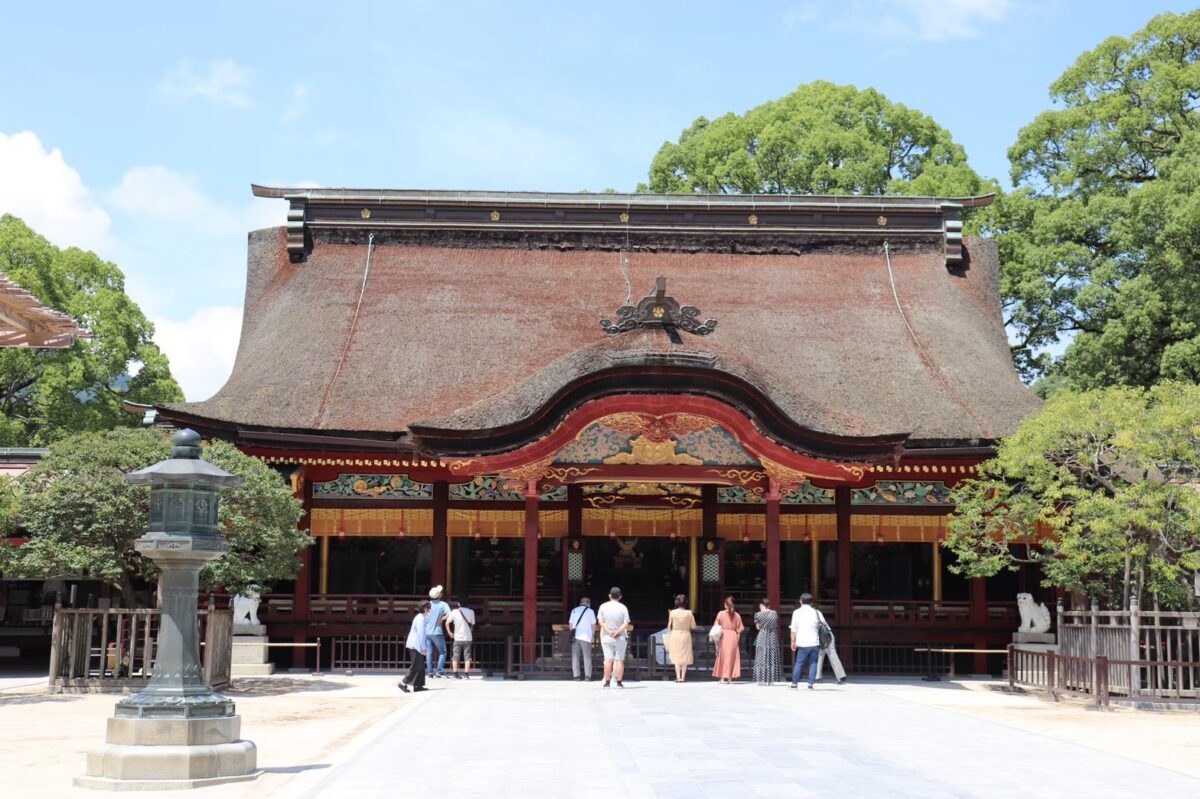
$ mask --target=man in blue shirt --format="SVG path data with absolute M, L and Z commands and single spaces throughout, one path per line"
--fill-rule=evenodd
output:
M 451 611 L 449 605 L 442 600 L 443 588 L 440 584 L 429 590 L 431 608 L 426 617 L 426 632 L 428 640 L 427 657 L 427 669 L 430 677 L 442 677 L 444 672 L 444 665 L 446 658 L 445 624 Z M 435 648 L 437 652 L 436 669 L 435 668 L 434 654 Z

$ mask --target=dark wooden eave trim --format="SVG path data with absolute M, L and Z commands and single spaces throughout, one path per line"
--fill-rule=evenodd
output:
M 745 240 L 786 237 L 880 243 L 884 240 L 926 239 L 942 241 L 947 266 L 959 266 L 963 261 L 961 211 L 990 204 L 994 196 L 958 198 L 787 195 L 619 194 L 275 188 L 252 185 L 254 196 L 288 200 L 287 247 L 292 261 L 304 261 L 313 246 L 313 231 L 349 234 L 443 231 L 553 235 L 618 233 L 627 236 L 653 235 L 660 238 L 708 236 Z

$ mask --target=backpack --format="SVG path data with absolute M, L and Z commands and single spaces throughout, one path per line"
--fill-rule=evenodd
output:
M 831 629 L 822 615 L 818 610 L 818 622 L 817 631 L 819 644 L 822 649 L 828 648 L 833 643 L 833 634 Z

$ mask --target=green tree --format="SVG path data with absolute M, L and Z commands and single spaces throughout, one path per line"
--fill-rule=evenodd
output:
M 989 576 L 1022 563 L 1041 564 L 1046 583 L 1125 605 L 1131 595 L 1169 608 L 1193 605 L 1192 576 L 1200 561 L 1200 385 L 1165 382 L 1154 388 L 1114 387 L 1083 392 L 1059 391 L 1013 435 L 1003 440 L 995 458 L 980 466 L 979 477 L 954 489 L 955 508 L 946 544 L 958 557 L 956 570 L 971 577 Z
M 998 239 L 1004 271 L 1002 289 L 1009 311 L 1010 327 L 1020 337 L 1018 363 L 1028 375 L 1045 372 L 1052 364 L 1031 354 L 1066 333 L 1076 336 L 1056 368 L 1078 389 L 1119 384 L 1149 386 L 1164 378 L 1195 381 L 1200 374 L 1200 306 L 1194 299 L 1200 289 L 1200 199 L 1200 12 L 1159 15 L 1130 37 L 1112 37 L 1081 56 L 1051 87 L 1051 98 L 1059 107 L 1044 112 L 1022 130 L 1009 152 L 1013 179 L 1020 189 L 977 216 L 981 229 Z
M 72 316 L 95 336 L 64 350 L 0 348 L 0 446 L 43 446 L 73 432 L 101 430 L 140 421 L 122 411 L 121 402 L 126 399 L 148 404 L 180 401 L 184 398 L 170 371 L 166 357 L 152 341 L 153 327 L 125 292 L 123 273 L 114 265 L 78 248 L 58 249 L 15 217 L 0 215 L 0 271 L 50 307 Z
M 967 165 L 965 150 L 929 116 L 891 101 L 876 91 L 820 81 L 802 85 L 788 95 L 740 114 L 728 113 L 711 121 L 701 116 L 683 131 L 677 143 L 665 142 L 650 164 L 649 183 L 638 188 L 654 192 L 873 194 L 971 196 L 996 190 Z
M 170 442 L 161 431 L 145 429 L 119 429 L 106 432 L 77 434 L 55 442 L 39 465 L 18 479 L 17 516 L 29 539 L 22 546 L 0 548 L 0 571 L 11 576 L 60 576 L 85 575 L 106 581 L 121 591 L 127 603 L 132 601 L 134 580 L 155 577 L 155 565 L 134 550 L 134 541 L 148 529 L 149 488 L 129 486 L 124 475 L 169 457 Z M 258 459 L 244 454 L 225 442 L 215 442 L 205 447 L 205 458 L 246 481 L 240 488 L 224 491 L 219 517 L 231 550 L 201 572 L 202 585 L 238 592 L 253 584 L 264 586 L 294 577 L 299 566 L 298 552 L 311 541 L 305 532 L 295 527 L 303 508 L 281 476 Z

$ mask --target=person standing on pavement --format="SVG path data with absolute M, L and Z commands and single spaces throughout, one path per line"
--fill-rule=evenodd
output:
M 451 655 L 452 675 L 455 679 L 464 678 L 469 678 L 472 661 L 473 629 L 475 624 L 475 615 L 473 610 L 465 607 L 459 602 L 454 602 L 452 611 L 447 620 L 447 629 L 451 631 L 453 643 Z M 464 663 L 464 672 L 460 675 L 458 671 L 459 662 Z
M 770 685 L 781 679 L 780 646 L 778 623 L 778 613 L 770 607 L 770 599 L 764 598 L 760 601 L 759 610 L 754 617 L 755 626 L 758 631 L 755 641 L 754 675 L 757 685 Z
M 841 685 L 845 683 L 846 677 L 846 673 L 839 656 L 836 647 L 836 640 L 830 629 L 831 636 L 828 645 L 820 649 L 816 670 L 818 682 L 822 682 L 824 661 L 828 658 L 832 667 L 836 681 L 836 684 Z
M 791 648 L 795 655 L 795 663 L 792 674 L 790 688 L 796 689 L 806 664 L 808 666 L 808 689 L 813 691 L 817 670 L 817 665 L 820 649 L 820 641 L 819 626 L 825 623 L 823 615 L 812 606 L 813 596 L 807 592 L 800 596 L 800 606 L 793 612 L 790 627 Z
M 593 668 L 593 644 L 597 620 L 595 612 L 591 609 L 589 597 L 582 597 L 578 606 L 569 615 L 568 626 L 572 636 L 572 672 L 574 681 L 591 681 Z
M 745 628 L 742 618 L 736 610 L 732 596 L 726 596 L 724 603 L 724 609 L 718 613 L 714 626 L 719 626 L 722 631 L 717 648 L 717 654 L 712 675 L 721 682 L 729 684 L 740 678 L 741 671 L 740 654 L 740 636 Z
M 604 657 L 604 673 L 603 688 L 609 688 L 611 677 L 615 677 L 618 688 L 623 688 L 624 661 L 626 656 L 630 618 L 626 606 L 620 602 L 622 594 L 620 588 L 614 586 L 609 593 L 609 600 L 600 606 L 597 617 L 601 632 L 601 645 Z
M 686 678 L 687 669 L 694 661 L 692 638 L 692 631 L 698 626 L 693 613 L 687 606 L 687 596 L 680 594 L 675 597 L 675 609 L 669 613 L 665 646 L 667 652 L 675 669 L 677 683 L 683 683 Z
M 406 641 L 406 647 L 411 661 L 408 674 L 399 681 L 398 686 L 403 692 L 408 693 L 410 686 L 414 692 L 425 691 L 426 656 L 428 647 L 428 640 L 426 622 L 432 604 L 427 601 L 423 601 L 415 612 Z
M 446 642 L 444 632 L 445 625 L 450 612 L 450 606 L 442 600 L 443 588 L 440 584 L 430 589 L 429 593 L 431 608 L 426 620 L 426 632 L 428 639 L 427 671 L 430 678 L 438 678 L 443 676 L 446 657 Z M 434 655 L 435 649 L 437 653 L 436 665 Z

